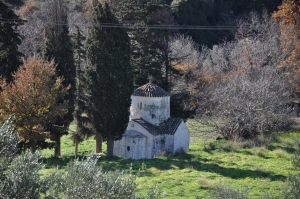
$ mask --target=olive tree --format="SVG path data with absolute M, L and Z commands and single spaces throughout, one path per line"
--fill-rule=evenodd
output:
M 29 152 L 19 155 L 17 153 L 17 145 L 19 141 L 16 133 L 14 133 L 14 129 L 11 120 L 7 120 L 0 128 L 0 179 L 1 177 L 0 186 L 0 198 L 18 198 L 31 199 L 40 198 L 41 181 L 38 172 L 43 166 L 39 161 L 41 157 L 39 153 L 32 154 Z
M 46 196 L 52 198 L 61 198 L 83 199 L 81 198 L 90 199 L 97 198 L 101 199 L 108 198 L 116 198 L 120 199 L 133 198 L 142 198 L 136 191 L 136 176 L 130 172 L 120 171 L 111 171 L 107 172 L 103 171 L 102 166 L 97 165 L 98 157 L 89 157 L 83 161 L 76 160 L 68 165 L 64 174 L 58 171 L 49 176 L 47 181 L 49 189 L 45 193 Z M 158 198 L 158 192 L 154 191 L 155 194 L 149 196 L 149 198 Z M 150 190 L 149 194 L 151 194 L 153 190 Z
M 114 199 L 131 198 L 144 198 L 155 199 L 159 198 L 160 192 L 154 187 L 150 189 L 146 197 L 141 196 L 137 191 L 136 179 L 137 175 L 132 173 L 132 171 L 104 171 L 98 163 L 98 157 L 88 157 L 82 160 L 77 159 L 69 163 L 64 170 L 57 170 L 41 178 L 39 172 L 44 166 L 41 162 L 41 155 L 37 152 L 33 154 L 28 152 L 19 155 L 17 145 L 19 142 L 17 135 L 14 131 L 14 127 L 11 119 L 4 122 L 0 129 L 0 198 L 16 198 L 33 199 L 46 198 L 50 199 L 59 198 L 85 199 L 94 198 L 110 198 Z

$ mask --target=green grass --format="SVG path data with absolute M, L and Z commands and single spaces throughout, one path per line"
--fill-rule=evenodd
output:
M 191 132 L 191 138 L 190 151 L 185 154 L 179 154 L 169 157 L 164 156 L 149 160 L 125 160 L 119 157 L 110 158 L 106 158 L 105 154 L 101 156 L 99 163 L 105 171 L 120 169 L 129 169 L 131 166 L 135 173 L 139 173 L 139 178 L 137 179 L 138 191 L 144 194 L 153 186 L 157 184 L 162 193 L 162 198 L 193 198 L 197 195 L 203 198 L 208 198 L 207 192 L 220 183 L 224 183 L 236 188 L 249 187 L 249 194 L 251 198 L 257 198 L 268 193 L 275 195 L 279 195 L 287 186 L 287 175 L 295 173 L 291 163 L 291 156 L 295 150 L 294 145 L 295 139 L 300 139 L 300 133 L 295 132 L 291 133 L 279 133 L 276 140 L 269 144 L 258 147 L 251 147 L 246 143 L 231 142 L 229 141 L 202 139 L 203 132 L 198 132 L 201 127 L 196 128 L 191 122 L 187 122 Z M 62 139 L 62 154 L 60 158 L 54 158 L 52 150 L 42 150 L 46 167 L 41 173 L 46 174 L 54 170 L 58 166 L 62 169 L 71 161 L 75 159 L 73 142 L 66 135 Z M 79 149 L 80 154 L 79 158 L 92 154 L 95 150 L 95 140 L 91 138 L 80 144 Z M 104 143 L 103 149 L 105 152 L 106 148 Z

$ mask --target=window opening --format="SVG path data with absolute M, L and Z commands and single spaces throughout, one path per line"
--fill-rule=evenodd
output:
M 127 151 L 130 151 L 130 146 L 127 146 Z

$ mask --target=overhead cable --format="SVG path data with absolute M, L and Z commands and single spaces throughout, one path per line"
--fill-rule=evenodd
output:
M 165 24 L 160 25 L 156 25 L 138 24 L 125 24 L 107 23 L 100 23 L 99 25 L 100 27 L 111 28 L 117 28 L 136 29 L 175 29 L 180 29 L 199 30 L 234 30 L 238 29 L 238 26 L 199 26 L 179 25 L 163 25 Z M 24 21 L 22 20 L 0 19 L 0 24 L 7 23 L 20 24 L 24 24 Z M 58 26 L 69 26 L 69 24 L 63 23 L 50 23 L 47 25 Z

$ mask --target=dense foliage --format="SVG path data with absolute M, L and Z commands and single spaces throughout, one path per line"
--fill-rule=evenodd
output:
M 255 141 L 280 129 L 290 129 L 292 112 L 291 101 L 299 101 L 300 85 L 299 45 L 300 37 L 300 4 L 298 0 L 157 0 L 79 0 L 65 1 L 61 0 L 39 1 L 0 0 L 0 74 L 2 78 L 0 98 L 1 120 L 6 121 L 0 130 L 0 198 L 60 198 L 103 198 L 107 197 L 118 198 L 139 198 L 135 191 L 135 175 L 118 171 L 106 173 L 97 164 L 97 158 L 87 158 L 82 161 L 77 160 L 66 166 L 66 173 L 56 172 L 42 180 L 37 173 L 43 166 L 39 161 L 41 155 L 26 153 L 17 156 L 17 145 L 30 146 L 34 153 L 36 146 L 46 147 L 45 138 L 51 138 L 56 144 L 55 155 L 60 156 L 60 138 L 67 130 L 74 117 L 77 128 L 71 135 L 74 140 L 76 156 L 78 143 L 95 134 L 97 139 L 107 141 L 107 156 L 112 156 L 114 140 L 120 139 L 127 125 L 131 94 L 134 86 L 138 87 L 147 82 L 150 76 L 162 87 L 171 92 L 171 115 L 182 118 L 195 117 L 200 123 L 209 125 L 207 135 L 219 134 L 217 138 L 239 140 L 249 139 Z M 249 198 L 247 189 L 241 190 L 221 185 L 211 194 L 211 198 Z M 288 180 L 289 189 L 282 194 L 281 198 L 299 198 L 299 175 L 291 175 Z M 299 169 L 299 150 L 296 151 L 292 161 L 295 169 Z M 30 57 L 41 54 L 45 62 Z M 24 53 L 26 58 L 23 65 L 21 59 Z M 19 135 L 19 140 L 13 135 L 13 131 Z M 95 152 L 101 152 L 99 145 Z M 13 11 L 14 5 L 16 10 L 19 17 Z M 267 194 L 264 198 L 274 198 Z
M 18 31 L 18 28 L 24 21 L 19 18 L 14 12 L 14 11 L 7 6 L 3 1 L 0 1 L 0 57 L 0 74 L 1 78 L 5 78 L 8 82 L 12 80 L 12 74 L 18 69 L 21 62 L 21 57 L 24 55 L 18 51 L 18 46 L 21 44 L 22 38 Z
M 53 59 L 56 65 L 56 72 L 58 76 L 63 78 L 63 85 L 70 86 L 69 92 L 64 99 L 68 101 L 68 111 L 64 116 L 58 117 L 54 123 L 49 123 L 48 128 L 51 134 L 51 139 L 56 141 L 55 156 L 60 156 L 60 137 L 67 132 L 68 127 L 73 120 L 76 80 L 75 81 L 76 72 L 76 68 L 74 64 L 73 49 L 71 39 L 69 34 L 67 16 L 67 12 L 65 2 L 62 0 L 53 0 L 49 2 L 49 7 L 47 13 L 49 21 L 45 28 L 45 40 L 44 47 L 42 55 L 45 60 L 49 61 Z M 57 125 L 61 128 L 56 128 Z
M 102 5 L 98 4 L 93 11 L 89 32 L 85 47 L 87 54 L 87 58 L 86 75 L 89 93 L 89 99 L 88 104 L 96 131 L 101 134 L 104 139 L 107 140 L 107 156 L 113 156 L 113 150 L 114 140 L 121 138 L 126 128 L 128 121 L 129 109 L 131 101 L 130 96 L 133 91 L 133 82 L 132 69 L 130 63 L 130 49 L 129 38 L 126 31 L 122 27 L 118 28 L 102 27 L 102 24 L 118 24 L 117 20 L 114 16 L 107 4 Z
M 63 79 L 58 77 L 56 75 L 54 62 L 46 62 L 33 57 L 31 57 L 26 60 L 16 73 L 11 76 L 15 79 L 13 83 L 6 83 L 5 79 L 0 82 L 2 90 L 0 94 L 0 113 L 2 121 L 12 117 L 17 132 L 25 148 L 30 147 L 33 153 L 37 146 L 44 148 L 47 147 L 45 140 L 50 137 L 49 133 L 45 128 L 49 122 L 54 122 L 56 118 L 65 114 L 67 110 L 67 103 L 63 100 L 68 91 L 68 87 L 62 86 Z
M 18 139 L 14 131 L 13 125 L 9 119 L 0 128 L 0 187 L 0 198 L 22 198 L 27 199 L 50 198 L 76 198 L 80 199 L 85 198 L 116 198 L 143 198 L 136 191 L 136 176 L 129 172 L 122 171 L 106 172 L 102 170 L 101 166 L 97 165 L 98 157 L 89 157 L 81 161 L 77 160 L 68 164 L 64 172 L 58 170 L 42 178 L 40 177 L 39 172 L 44 166 L 41 162 L 41 155 L 38 153 L 32 154 L 28 152 L 20 155 L 16 154 L 17 150 Z M 147 198 L 152 199 L 158 198 L 159 196 L 158 192 L 154 188 L 150 190 Z
M 173 31 L 164 27 L 175 23 L 170 7 L 161 0 L 155 2 L 147 1 L 139 1 L 123 0 L 118 2 L 116 9 L 116 14 L 122 23 L 130 25 L 132 28 L 128 29 L 127 31 L 130 36 L 131 44 L 131 62 L 134 74 L 134 82 L 136 87 L 140 86 L 148 82 L 149 75 L 155 79 L 156 83 L 164 87 L 169 82 L 163 79 L 163 71 L 166 71 L 165 78 L 168 78 L 170 67 L 168 61 L 168 44 L 170 35 Z M 148 25 L 161 27 L 163 28 L 149 28 Z
M 289 128 L 290 122 L 288 115 L 291 110 L 288 104 L 293 91 L 288 85 L 287 77 L 288 73 L 284 72 L 278 67 L 281 61 L 282 55 L 282 47 L 278 43 L 281 39 L 278 26 L 267 13 L 260 15 L 256 13 L 252 13 L 245 19 L 238 22 L 240 24 L 234 40 L 230 42 L 225 42 L 215 46 L 211 49 L 203 48 L 197 59 L 199 60 L 194 65 L 181 67 L 185 80 L 184 84 L 190 92 L 191 100 L 187 102 L 187 107 L 194 108 L 193 105 L 197 107 L 197 117 L 203 122 L 214 127 L 215 131 L 221 134 L 223 138 L 231 139 L 236 138 L 254 138 L 258 135 L 265 133 L 269 133 L 275 130 Z

